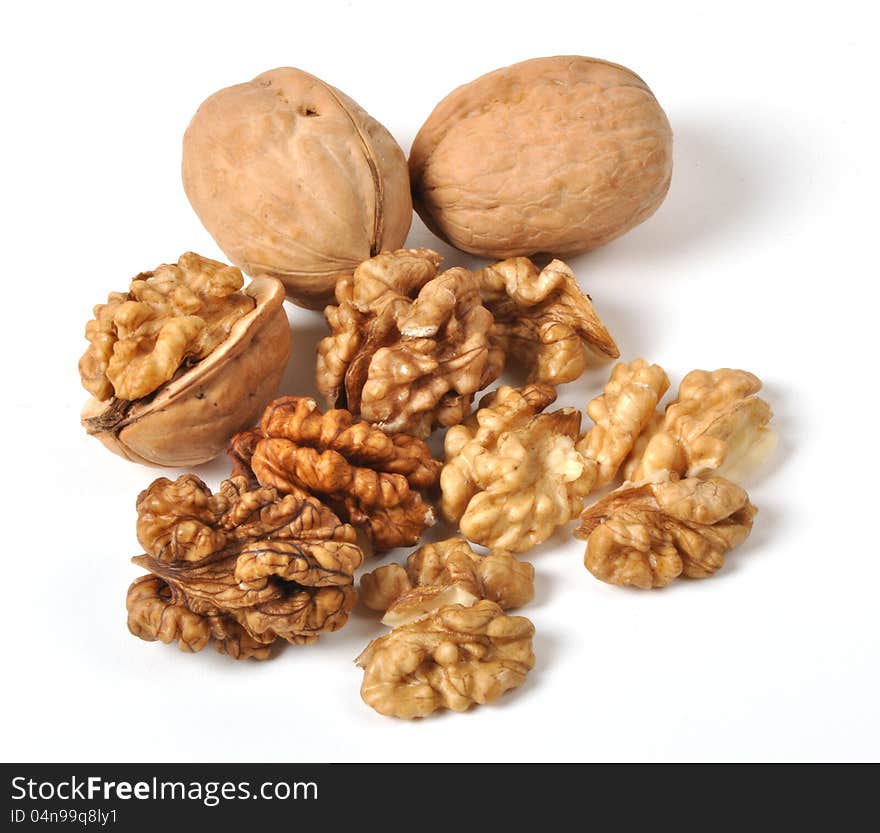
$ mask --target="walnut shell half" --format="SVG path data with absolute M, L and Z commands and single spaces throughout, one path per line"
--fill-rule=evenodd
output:
M 414 140 L 409 162 L 415 208 L 425 223 L 437 235 L 464 251 L 494 259 L 545 252 L 561 257 L 590 250 L 617 237 L 654 214 L 667 193 L 672 173 L 672 134 L 666 115 L 644 81 L 625 67 L 583 56 L 560 56 L 533 59 L 491 72 L 452 91 L 432 112 Z
M 403 244 L 411 224 L 412 208 L 405 155 L 389 132 L 343 92 L 299 69 L 281 68 L 263 73 L 251 81 L 220 90 L 200 105 L 184 136 L 182 173 L 185 192 L 201 221 L 230 260 L 252 276 L 267 275 L 281 279 L 292 301 L 315 310 L 332 301 L 335 282 L 365 259 Z
M 265 406 L 277 391 L 290 351 L 290 330 L 284 306 L 284 287 L 273 278 L 257 278 L 242 290 L 255 300 L 254 308 L 235 322 L 228 337 L 206 357 L 188 369 L 184 369 L 150 395 L 131 401 L 114 398 L 102 401 L 93 397 L 82 411 L 81 420 L 88 433 L 96 437 L 113 452 L 134 462 L 175 467 L 193 466 L 209 461 L 222 452 L 231 436 L 254 423 Z

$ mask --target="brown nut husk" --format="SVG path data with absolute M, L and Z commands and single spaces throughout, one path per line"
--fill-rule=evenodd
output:
M 82 426 L 113 452 L 134 462 L 179 467 L 202 464 L 222 453 L 231 435 L 254 423 L 263 407 L 277 391 L 290 351 L 290 330 L 283 304 L 285 291 L 278 281 L 268 278 L 254 279 L 239 292 L 243 279 L 238 269 L 188 252 L 174 265 L 166 264 L 134 278 L 128 293 L 111 293 L 107 304 L 95 306 L 95 318 L 86 328 L 91 345 L 79 363 L 83 383 L 94 395 L 81 413 Z
M 234 477 L 224 481 L 214 495 L 196 475 L 184 475 L 173 481 L 160 477 L 138 497 L 138 538 L 146 552 L 132 561 L 151 572 L 133 582 L 127 594 L 128 624 L 131 633 L 147 641 L 177 642 L 181 650 L 197 652 L 213 640 L 218 651 L 236 658 L 266 659 L 277 639 L 300 645 L 313 642 L 323 633 L 337 630 L 345 624 L 356 600 L 352 576 L 363 560 L 354 529 L 313 498 L 301 495 L 281 496 L 272 488 L 249 489 L 246 478 Z
M 462 251 L 495 259 L 546 252 L 559 256 L 578 254 L 608 242 L 650 217 L 668 192 L 672 169 L 672 133 L 666 116 L 645 82 L 625 67 L 583 56 L 559 56 L 533 59 L 491 72 L 451 92 L 432 112 L 414 140 L 409 162 L 415 208 L 429 229 Z
M 525 605 L 534 595 L 534 570 L 531 564 L 518 560 L 509 553 L 500 552 L 482 556 L 475 552 L 464 538 L 453 538 L 422 546 L 408 557 L 404 568 L 397 564 L 386 565 L 362 576 L 360 580 L 360 597 L 367 608 L 383 613 L 382 623 L 392 628 L 411 622 L 449 604 L 470 605 L 481 599 L 493 601 L 504 610 Z
M 540 412 L 556 398 L 555 389 L 546 385 L 530 385 L 520 389 L 503 386 L 482 400 L 478 411 L 463 424 L 450 429 L 445 440 L 446 463 L 441 473 L 441 512 L 447 520 L 458 523 L 463 534 L 472 541 L 491 548 L 513 552 L 525 552 L 545 540 L 559 527 L 577 516 L 596 479 L 596 464 L 576 451 L 575 444 L 580 432 L 580 413 L 571 407 L 544 414 Z
M 298 68 L 279 68 L 264 73 L 249 82 L 222 89 L 201 104 L 184 135 L 182 172 L 185 191 L 199 218 L 229 259 L 250 275 L 280 278 L 292 301 L 315 310 L 332 301 L 335 282 L 369 257 L 403 245 L 411 223 L 412 209 L 405 156 L 389 132 L 344 93 Z
M 645 428 L 650 424 L 659 403 L 669 386 L 669 380 L 663 368 L 656 364 L 650 365 L 642 358 L 629 363 L 621 362 L 615 366 L 602 394 L 588 403 L 587 412 L 596 424 L 575 445 L 579 452 L 598 464 L 597 488 L 614 480 L 620 466 L 632 451 Z
M 267 405 L 258 429 L 237 434 L 230 442 L 230 455 L 236 463 L 236 472 L 285 493 L 310 493 L 327 503 L 346 521 L 363 530 L 377 551 L 414 544 L 425 528 L 434 522 L 433 510 L 420 493 L 436 485 L 441 465 L 421 440 L 406 434 L 389 434 L 341 409 L 322 413 L 313 399 L 306 397 L 282 397 Z
M 463 711 L 475 704 L 481 705 L 494 702 L 504 693 L 521 685 L 536 661 L 531 646 L 535 628 L 527 618 L 507 616 L 493 601 L 484 600 L 467 607 L 452 605 L 443 607 L 430 616 L 395 629 L 390 633 L 369 643 L 355 662 L 365 671 L 361 692 L 363 701 L 381 714 L 407 719 L 423 717 L 441 708 Z
M 457 425 L 470 411 L 473 395 L 499 377 L 504 365 L 504 351 L 490 339 L 494 316 L 482 305 L 479 285 L 473 273 L 460 267 L 438 274 L 441 257 L 431 249 L 405 249 L 381 254 L 359 265 L 351 277 L 341 280 L 336 287 L 337 306 L 328 306 L 324 313 L 332 334 L 319 343 L 316 379 L 318 389 L 332 407 L 343 407 L 385 430 L 426 437 L 436 425 Z
M 681 476 L 693 477 L 713 472 L 729 479 L 740 480 L 756 469 L 776 445 L 776 434 L 768 425 L 773 415 L 767 402 L 755 395 L 762 387 L 761 380 L 753 374 L 742 370 L 724 368 L 714 371 L 693 370 L 682 380 L 677 400 L 668 406 L 661 421 L 655 420 L 651 430 L 623 469 L 628 480 L 638 481 L 653 476 L 656 472 L 671 471 Z
M 676 479 L 657 473 L 657 481 L 640 484 L 627 483 L 584 511 L 575 535 L 588 541 L 584 563 L 593 575 L 608 583 L 645 589 L 664 587 L 681 575 L 693 578 L 703 578 L 711 575 L 723 565 L 725 553 L 748 538 L 757 509 L 750 503 L 747 493 L 737 485 L 720 477 Z
M 519 257 L 505 260 L 483 268 L 476 273 L 484 305 L 492 312 L 495 322 L 492 329 L 492 338 L 505 355 L 512 357 L 529 370 L 528 381 L 558 385 L 577 379 L 592 361 L 619 357 L 619 351 L 612 337 L 596 313 L 591 300 L 580 288 L 574 274 L 568 265 L 556 258 L 541 270 L 527 258 Z

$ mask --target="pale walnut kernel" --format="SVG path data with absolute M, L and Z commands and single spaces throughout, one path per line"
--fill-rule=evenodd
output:
M 757 376 L 742 370 L 722 369 L 711 372 L 696 370 L 688 374 L 681 383 L 677 400 L 668 406 L 662 422 L 645 443 L 641 457 L 628 462 L 624 472 L 629 480 L 638 481 L 665 470 L 689 477 L 715 472 L 722 476 L 739 480 L 756 468 L 775 446 L 777 435 L 767 426 L 773 416 L 770 406 L 756 394 L 763 386 Z
M 584 563 L 594 576 L 609 583 L 646 589 L 663 587 L 681 575 L 693 578 L 702 578 L 713 574 L 723 565 L 725 553 L 744 541 L 749 535 L 756 510 L 745 491 L 731 482 L 719 477 L 710 478 L 664 479 L 637 485 L 627 483 L 584 511 L 575 535 L 588 541 Z
M 95 318 L 88 323 L 85 334 L 91 345 L 78 363 L 83 385 L 97 400 L 119 399 L 129 401 L 145 397 L 170 380 L 180 368 L 204 359 L 229 336 L 234 324 L 254 309 L 255 299 L 241 292 L 243 277 L 238 269 L 190 252 L 181 256 L 176 264 L 163 264 L 153 271 L 140 274 L 133 279 L 127 293 L 110 293 L 107 303 L 94 307 Z
M 467 607 L 456 605 L 446 606 L 427 617 L 400 627 L 370 643 L 355 662 L 365 671 L 361 692 L 364 702 L 382 714 L 407 719 L 423 717 L 442 707 L 462 712 L 474 704 L 492 703 L 508 690 L 521 686 L 536 661 L 531 647 L 535 628 L 527 618 L 506 616 L 495 602 L 484 600 Z
M 659 365 L 650 365 L 642 358 L 629 363 L 621 362 L 615 366 L 602 394 L 588 404 L 587 413 L 595 423 L 594 427 L 585 433 L 576 446 L 584 456 L 598 463 L 597 487 L 613 481 L 620 466 L 633 449 L 639 437 L 654 415 L 657 405 L 668 388 L 669 380 L 664 370 Z
M 492 331 L 493 339 L 506 355 L 518 360 L 529 372 L 528 381 L 557 385 L 575 380 L 584 372 L 591 358 L 602 360 L 619 357 L 619 351 L 613 339 L 596 313 L 589 296 L 582 291 L 572 270 L 562 261 L 554 260 L 540 271 L 529 259 L 517 256 L 486 267 L 476 273 L 484 304 L 493 314 L 495 321 Z
M 382 623 L 392 628 L 412 621 L 448 604 L 470 605 L 480 599 L 487 599 L 495 602 L 504 609 L 521 606 L 531 600 L 534 594 L 534 571 L 531 565 L 503 552 L 483 556 L 473 551 L 467 541 L 461 538 L 454 538 L 423 546 L 409 556 L 404 567 L 394 564 L 383 566 L 361 577 L 360 593 L 366 607 L 384 613 Z
M 441 474 L 441 509 L 448 520 L 458 521 L 461 531 L 471 540 L 494 549 L 523 552 L 546 540 L 556 528 L 576 517 L 596 479 L 596 465 L 576 451 L 575 444 L 580 428 L 580 412 L 568 407 L 548 414 L 535 413 L 555 398 L 555 393 L 546 386 L 532 385 L 520 390 L 504 386 L 481 402 L 480 409 L 472 421 L 448 433 L 446 440 L 446 464 Z

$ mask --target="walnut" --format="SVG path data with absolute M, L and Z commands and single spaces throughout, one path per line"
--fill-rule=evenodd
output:
M 597 487 L 611 482 L 623 462 L 632 451 L 639 437 L 654 416 L 657 405 L 670 385 L 664 370 L 657 365 L 650 365 L 643 359 L 637 359 L 630 363 L 621 362 L 615 366 L 602 394 L 588 404 L 587 413 L 596 423 L 575 446 L 584 456 L 598 463 Z
M 495 602 L 503 609 L 521 606 L 531 600 L 534 594 L 534 571 L 531 565 L 505 552 L 493 553 L 487 556 L 478 555 L 463 538 L 454 538 L 422 546 L 408 557 L 405 568 L 395 564 L 386 565 L 362 576 L 360 582 L 360 596 L 366 607 L 384 613 L 382 623 L 394 628 L 407 623 L 449 604 L 470 605 L 480 599 L 488 599 Z
M 112 292 L 106 304 L 97 305 L 85 331 L 90 345 L 78 364 L 83 385 L 94 396 L 81 414 L 84 427 L 116 453 L 134 461 L 176 466 L 200 464 L 219 454 L 232 434 L 251 424 L 277 388 L 289 354 L 290 338 L 282 284 L 272 279 L 254 280 L 241 292 L 243 280 L 240 270 L 189 252 L 181 256 L 176 265 L 167 263 L 132 279 L 128 293 Z
M 532 59 L 495 70 L 455 89 L 438 104 L 415 136 L 408 160 L 414 207 L 431 231 L 461 250 L 492 259 L 546 252 L 562 256 L 587 251 L 608 242 L 645 220 L 657 209 L 668 191 L 672 170 L 672 132 L 664 112 L 643 80 L 627 68 L 594 58 L 566 55 Z
M 272 488 L 248 489 L 247 479 L 237 476 L 223 482 L 215 495 L 197 476 L 188 474 L 172 482 L 164 477 L 155 481 L 138 497 L 138 538 L 146 552 L 132 561 L 151 572 L 130 585 L 127 600 L 129 630 L 146 641 L 177 642 L 183 651 L 200 651 L 212 638 L 218 650 L 236 658 L 267 658 L 277 638 L 299 645 L 315 641 L 321 633 L 342 628 L 356 600 L 352 576 L 364 557 L 356 542 L 356 532 L 315 499 L 298 495 L 281 496 Z
M 420 493 L 436 484 L 442 463 L 432 459 L 430 451 L 423 441 L 405 434 L 391 434 L 354 417 L 348 411 L 339 409 L 322 414 L 314 400 L 307 397 L 281 397 L 267 406 L 258 429 L 238 435 L 231 440 L 230 452 L 237 465 L 236 471 L 251 476 L 259 483 L 276 488 L 283 493 L 311 493 L 330 505 L 341 517 L 364 531 L 377 551 L 414 544 L 424 529 L 434 522 L 433 512 Z
M 408 719 L 425 716 L 442 707 L 462 712 L 474 704 L 487 704 L 495 701 L 504 693 L 522 684 L 535 661 L 532 649 L 533 625 L 527 618 L 506 616 L 496 603 L 484 599 L 468 607 L 453 605 L 443 607 L 430 616 L 400 627 L 370 643 L 355 661 L 365 672 L 361 690 L 363 701 L 382 714 Z
M 776 444 L 776 434 L 767 426 L 773 415 L 770 406 L 762 399 L 754 395 L 761 389 L 761 381 L 754 375 L 743 370 L 722 369 L 711 372 L 695 369 L 682 380 L 677 399 L 667 407 L 662 423 L 655 424 L 654 431 L 640 446 L 644 448 L 640 456 L 631 458 L 625 468 L 625 476 L 631 481 L 640 481 L 658 472 L 667 470 L 688 477 L 714 472 L 722 476 L 738 480 L 757 467 Z
M 571 269 L 560 260 L 554 260 L 540 271 L 528 258 L 519 257 L 505 260 L 486 267 L 476 273 L 484 304 L 493 314 L 495 321 L 492 331 L 493 339 L 506 355 L 513 357 L 530 370 L 528 381 L 558 384 L 574 381 L 583 373 L 591 356 L 602 359 L 619 357 L 619 349 L 594 310 L 590 297 L 582 292 Z
M 441 512 L 447 520 L 459 523 L 461 531 L 471 540 L 494 549 L 523 552 L 546 540 L 556 528 L 576 517 L 596 479 L 596 464 L 580 455 L 574 447 L 580 428 L 580 413 L 573 408 L 564 408 L 548 414 L 539 413 L 556 398 L 555 389 L 546 385 L 529 385 L 521 389 L 503 386 L 482 400 L 478 412 L 464 423 L 449 430 L 445 442 L 446 464 L 441 473 Z
M 489 339 L 493 321 L 491 313 L 482 305 L 477 281 L 470 271 L 457 267 L 437 275 L 440 255 L 428 249 L 405 249 L 378 255 L 360 264 L 351 278 L 343 278 L 336 286 L 337 306 L 328 306 L 324 314 L 332 332 L 318 346 L 317 387 L 333 407 L 341 407 L 386 430 L 426 437 L 436 425 L 455 425 L 469 413 L 473 395 L 496 379 L 503 369 L 504 355 Z
M 756 511 L 744 490 L 722 477 L 665 479 L 639 484 L 627 483 L 584 511 L 575 536 L 588 540 L 584 563 L 594 576 L 609 583 L 646 589 L 663 587 L 682 574 L 691 578 L 701 578 L 711 575 L 723 565 L 725 552 L 743 542 L 749 534 Z
M 228 258 L 254 277 L 269 276 L 281 279 L 294 303 L 318 310 L 331 301 L 336 280 L 351 271 L 363 258 L 403 244 L 413 219 L 405 154 L 388 131 L 342 91 L 300 69 L 284 67 L 265 72 L 252 80 L 221 89 L 202 103 L 186 131 L 183 142 L 182 174 L 185 193 L 201 221 Z

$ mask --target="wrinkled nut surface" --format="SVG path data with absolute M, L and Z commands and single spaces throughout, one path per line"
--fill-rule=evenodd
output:
M 182 651 L 199 651 L 213 640 L 218 651 L 236 658 L 267 658 L 276 639 L 298 644 L 314 642 L 321 633 L 338 630 L 345 624 L 356 600 L 352 576 L 363 560 L 354 529 L 313 498 L 294 495 L 281 496 L 272 488 L 249 489 L 246 479 L 237 476 L 223 482 L 215 495 L 196 475 L 184 475 L 173 481 L 160 477 L 138 497 L 138 538 L 146 552 L 132 561 L 151 573 L 133 582 L 127 595 L 128 625 L 132 634 L 148 641 L 177 642 Z
M 336 279 L 352 272 L 358 263 L 384 250 L 402 246 L 413 218 L 405 156 L 389 132 L 349 97 L 323 81 L 297 68 L 280 68 L 263 73 L 251 81 L 220 90 L 202 103 L 184 135 L 182 172 L 185 191 L 200 220 L 230 260 L 251 275 L 280 278 L 293 302 L 317 310 L 332 300 Z
M 236 464 L 236 472 L 285 493 L 315 495 L 334 509 L 340 516 L 365 532 L 376 551 L 414 544 L 425 528 L 434 522 L 433 512 L 420 493 L 437 483 L 441 463 L 433 459 L 425 442 L 406 434 L 390 434 L 340 409 L 322 413 L 313 399 L 306 397 L 282 397 L 267 405 L 258 429 L 240 433 L 231 440 L 229 452 Z
M 602 394 L 588 404 L 587 413 L 596 424 L 576 443 L 578 451 L 598 464 L 597 488 L 614 480 L 620 466 L 633 450 L 639 437 L 654 417 L 657 406 L 670 384 L 665 371 L 657 364 L 650 365 L 642 358 L 629 363 L 621 362 L 615 366 Z
M 471 540 L 491 548 L 523 553 L 545 540 L 559 527 L 578 515 L 596 479 L 596 463 L 584 458 L 574 447 L 580 432 L 580 414 L 576 409 L 564 408 L 548 414 L 539 413 L 556 398 L 555 389 L 545 385 L 530 385 L 520 389 L 503 386 L 482 400 L 478 412 L 463 424 L 450 429 L 445 440 L 446 463 L 441 473 L 441 511 L 447 520 L 458 523 L 463 534 Z
M 672 133 L 665 114 L 646 84 L 629 69 L 600 60 L 577 55 L 533 59 L 497 70 L 454 90 L 435 108 L 415 138 L 409 160 L 414 203 L 419 214 L 432 231 L 461 250 L 495 259 L 546 252 L 561 256 L 588 251 L 619 236 L 652 215 L 667 194 L 672 172 Z
M 135 462 L 181 467 L 207 462 L 222 452 L 232 434 L 252 424 L 277 390 L 290 352 L 290 330 L 283 306 L 284 292 L 280 282 L 267 278 L 253 280 L 241 291 L 242 279 L 239 269 L 187 252 L 174 264 L 166 264 L 134 278 L 128 293 L 111 293 L 107 304 L 95 306 L 95 318 L 87 325 L 86 334 L 91 344 L 79 363 L 83 384 L 93 395 L 80 416 L 83 426 L 113 452 Z
M 575 535 L 588 541 L 584 564 L 595 577 L 609 583 L 646 589 L 663 587 L 681 575 L 693 578 L 709 577 L 723 565 L 725 553 L 745 540 L 750 532 L 756 510 L 743 489 L 720 476 L 705 479 L 663 480 L 636 485 L 627 483 L 584 511 Z
M 691 371 L 682 381 L 677 400 L 668 406 L 662 420 L 654 422 L 654 429 L 639 446 L 640 456 L 632 458 L 625 467 L 626 479 L 639 481 L 666 470 L 689 477 L 713 472 L 730 479 L 740 480 L 756 468 L 776 445 L 777 436 L 768 426 L 773 414 L 770 406 L 756 394 L 763 385 L 758 377 L 745 371 L 732 369 L 720 369 L 712 372 L 700 370 Z
M 527 257 L 505 259 L 476 272 L 484 304 L 494 315 L 493 339 L 505 355 L 513 357 L 529 370 L 528 382 L 560 384 L 575 380 L 585 371 L 591 357 L 603 360 L 619 357 L 619 351 L 613 339 L 594 310 L 590 297 L 581 290 L 571 269 L 562 261 L 554 260 L 540 271 Z
M 492 703 L 504 693 L 521 685 L 536 661 L 531 646 L 535 628 L 527 618 L 507 616 L 493 601 L 484 600 L 467 607 L 452 605 L 443 607 L 430 616 L 400 627 L 370 643 L 355 661 L 365 671 L 361 692 L 364 702 L 382 714 L 407 719 L 422 717 L 442 708 L 463 712 L 472 705 Z
M 360 596 L 366 607 L 383 613 L 382 623 L 390 627 L 397 627 L 422 617 L 441 607 L 451 604 L 470 605 L 481 599 L 493 601 L 504 610 L 526 604 L 534 596 L 534 570 L 531 564 L 520 561 L 510 554 L 503 552 L 483 556 L 473 551 L 467 541 L 461 538 L 453 538 L 420 547 L 409 556 L 404 567 L 397 564 L 386 565 L 362 576 L 360 580 Z
M 474 273 L 460 267 L 438 274 L 440 255 L 428 249 L 405 249 L 381 254 L 359 265 L 351 277 L 341 280 L 336 287 L 337 306 L 328 306 L 324 313 L 332 334 L 319 343 L 316 379 L 318 389 L 331 406 L 345 408 L 383 429 L 426 437 L 436 425 L 456 425 L 469 413 L 474 394 L 498 378 L 504 366 L 504 352 L 489 339 L 494 317 L 483 305 Z

